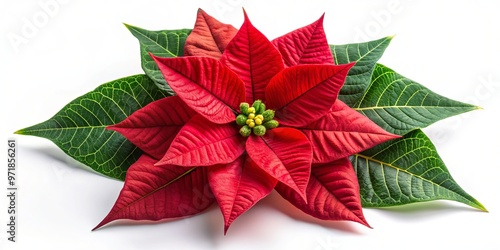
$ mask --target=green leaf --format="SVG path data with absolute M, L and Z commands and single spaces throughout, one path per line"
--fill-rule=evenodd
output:
M 417 83 L 395 72 L 391 69 L 379 64 L 377 64 L 372 77 L 372 82 L 360 100 L 352 107 L 366 116 L 383 128 L 389 132 L 401 135 L 403 135 L 417 128 L 423 128 L 439 120 L 473 110 L 480 109 L 478 107 L 452 100 L 437 94 Z
M 389 36 L 381 39 L 362 43 L 339 45 L 330 45 L 331 50 L 336 64 L 347 64 L 352 62 L 356 62 L 349 72 L 344 85 L 339 94 L 339 99 L 341 100 L 351 107 L 362 97 L 362 95 L 370 84 L 372 73 L 377 61 L 378 61 L 389 44 L 393 37 Z
M 31 135 L 45 138 L 51 140 L 67 154 L 98 172 L 110 177 L 123 180 L 128 167 L 136 161 L 142 153 L 140 150 L 118 133 L 110 130 L 106 130 L 107 126 L 115 124 L 123 120 L 135 111 L 155 100 L 165 97 L 165 92 L 159 90 L 151 80 L 145 75 L 134 75 L 103 84 L 94 90 L 72 101 L 64 107 L 54 116 L 45 122 L 17 131 L 16 134 Z
M 429 138 L 420 130 L 414 130 L 401 138 L 387 142 L 361 153 L 350 157 L 357 174 L 363 206 L 368 207 L 381 207 L 402 205 L 411 203 L 443 199 L 458 201 L 486 212 L 484 206 L 467 193 L 454 181 Z
M 162 74 L 149 54 L 150 53 L 160 57 L 175 57 L 184 55 L 184 46 L 187 37 L 190 33 L 191 29 L 168 30 L 154 31 L 150 31 L 137 27 L 125 24 L 125 25 L 134 36 L 140 41 L 141 65 L 144 71 L 157 85 L 162 90 L 167 91 L 167 94 L 174 95 L 173 91 L 165 80 Z

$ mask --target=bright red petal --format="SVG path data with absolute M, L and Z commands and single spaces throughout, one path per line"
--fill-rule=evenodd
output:
M 128 169 L 124 186 L 115 204 L 109 213 L 93 230 L 97 229 L 112 221 L 119 219 L 144 220 L 152 220 L 154 221 L 169 218 L 177 218 L 197 214 L 208 208 L 215 201 L 207 183 L 206 169 L 202 168 L 186 168 L 173 166 L 157 167 L 152 166 L 157 161 L 144 153 L 135 164 Z
M 185 44 L 184 53 L 187 56 L 210 56 L 219 59 L 228 44 L 237 32 L 237 29 L 231 25 L 222 23 L 211 16 L 201 9 L 198 10 L 196 23 L 194 28 L 188 37 Z
M 245 12 L 245 20 L 242 26 L 234 38 L 228 45 L 220 61 L 237 74 L 240 79 L 244 82 L 246 93 L 246 102 L 251 103 L 255 100 L 261 100 L 265 102 L 265 89 L 271 78 L 279 72 L 284 69 L 283 61 L 280 54 L 268 39 L 258 30 L 254 27 L 248 18 Z
M 151 55 L 162 72 L 169 85 L 182 100 L 191 108 L 212 122 L 220 124 L 234 121 L 241 102 L 245 101 L 245 92 L 243 83 L 232 71 L 228 69 L 215 59 L 207 57 L 189 57 L 167 58 L 161 58 Z
M 193 110 L 186 105 L 177 95 L 171 97 L 167 97 L 151 103 L 139 110 L 135 112 L 120 123 L 107 127 L 107 128 L 118 132 L 146 153 L 158 160 L 162 158 L 169 147 L 172 141 L 182 127 L 190 118 L 196 114 Z
M 174 165 L 187 167 L 206 166 L 218 164 L 225 164 L 235 161 L 245 150 L 245 139 L 240 135 L 236 124 L 213 124 L 200 115 L 196 115 L 188 122 L 184 126 L 179 132 L 173 141 L 170 147 L 163 158 L 155 165 Z
M 313 148 L 313 163 L 324 163 L 333 161 L 363 151 L 383 142 L 400 137 L 400 136 L 389 133 L 381 128 L 369 119 L 348 106 L 338 99 L 328 113 L 318 120 L 300 129 L 309 139 Z
M 235 161 L 229 164 L 213 166 L 208 169 L 208 177 L 210 186 L 217 200 L 224 218 L 225 223 L 224 228 L 225 233 L 234 220 L 249 209 L 259 201 L 270 193 L 276 185 L 277 181 L 262 170 L 245 154 Z
M 297 130 L 292 128 L 276 128 L 269 131 L 263 136 L 250 136 L 247 141 L 246 146 L 248 154 L 255 163 L 268 174 L 275 178 L 280 182 L 288 186 L 299 194 L 305 201 L 305 190 L 310 176 L 312 156 L 311 146 L 307 138 L 304 134 Z
M 307 189 L 307 204 L 291 189 L 285 185 L 278 183 L 276 190 L 286 199 L 295 206 L 306 213 L 317 218 L 325 220 L 350 220 L 364 225 L 370 227 L 364 217 L 361 204 L 357 176 L 348 158 L 342 158 L 342 159 L 329 163 L 321 165 L 313 165 L 311 177 Z
M 272 41 L 281 54 L 285 63 L 286 67 L 289 67 L 302 64 L 333 64 L 334 62 L 326 37 L 323 26 L 324 14 L 320 19 L 309 25 L 298 29 L 276 39 Z
M 282 71 L 272 79 L 266 89 L 266 105 L 276 111 L 276 116 L 280 123 L 284 125 L 296 127 L 304 126 L 322 117 L 333 105 L 338 95 L 339 90 L 343 86 L 345 78 L 349 70 L 354 65 L 354 63 L 343 65 L 301 65 L 288 68 Z

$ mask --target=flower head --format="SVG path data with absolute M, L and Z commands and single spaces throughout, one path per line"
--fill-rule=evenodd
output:
M 186 205 L 182 195 L 192 196 L 192 187 L 207 183 L 224 216 L 225 232 L 234 220 L 275 189 L 286 199 L 303 211 L 322 219 L 355 221 L 368 226 L 362 213 L 356 176 L 347 157 L 384 141 L 398 137 L 388 133 L 336 98 L 350 69 L 355 64 L 335 65 L 322 26 L 323 17 L 312 24 L 270 41 L 252 25 L 247 15 L 241 28 L 236 32 L 229 26 L 219 22 L 200 10 L 196 26 L 186 44 L 187 57 L 169 58 L 153 57 L 166 80 L 177 95 L 154 102 L 138 111 L 121 123 L 109 128 L 119 132 L 144 151 L 143 157 L 129 170 L 124 189 L 113 209 L 99 226 L 118 218 L 158 219 L 183 216 L 200 212 L 206 205 L 184 214 L 174 211 L 178 204 Z M 166 188 L 157 198 L 162 207 L 140 207 L 133 216 L 123 210 L 123 201 L 140 186 L 158 192 L 165 182 L 179 184 L 174 188 Z M 134 175 L 136 168 L 151 179 Z M 214 199 L 207 195 L 207 203 Z

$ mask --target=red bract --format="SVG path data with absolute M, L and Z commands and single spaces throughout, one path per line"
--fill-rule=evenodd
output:
M 388 133 L 337 99 L 338 93 L 352 64 L 335 65 L 324 34 L 322 24 L 323 17 L 312 24 L 281 37 L 271 42 L 253 26 L 246 14 L 243 25 L 229 42 L 234 33 L 232 27 L 219 22 L 200 10 L 195 28 L 186 43 L 190 57 L 166 58 L 153 57 L 166 80 L 177 95 L 154 102 L 133 114 L 124 121 L 109 128 L 119 132 L 144 151 L 143 157 L 129 169 L 124 187 L 110 213 L 96 228 L 116 219 L 145 219 L 154 220 L 192 215 L 205 209 L 215 198 L 223 214 L 225 233 L 233 221 L 276 188 L 283 197 L 307 214 L 326 220 L 349 220 L 368 225 L 362 212 L 356 175 L 347 157 L 385 141 L 398 137 Z M 254 103 L 253 107 L 244 106 L 243 102 Z M 208 46 L 200 46 L 209 40 Z
M 187 56 L 209 56 L 217 58 L 220 58 L 227 45 L 238 31 L 232 25 L 224 24 L 215 19 L 207 14 L 203 10 L 199 9 L 194 29 L 193 30 L 187 39 L 184 49 L 184 54 Z

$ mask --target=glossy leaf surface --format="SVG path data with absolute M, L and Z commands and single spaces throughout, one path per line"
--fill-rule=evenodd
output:
M 340 45 L 330 45 L 330 48 L 335 58 L 335 63 L 338 65 L 351 63 L 355 62 L 356 63 L 350 71 L 346 78 L 345 84 L 340 91 L 339 95 L 339 99 L 346 103 L 348 106 L 352 107 L 361 97 L 370 84 L 372 78 L 371 76 L 377 62 L 380 58 L 392 39 L 391 36 L 376 40 L 360 43 Z
M 458 201 L 481 210 L 487 210 L 480 203 L 462 189 L 451 176 L 447 168 L 429 138 L 419 129 L 406 134 L 403 138 L 385 143 L 351 157 L 351 160 L 358 177 L 363 207 L 378 207 L 402 205 L 411 203 L 443 199 Z
M 365 115 L 387 131 L 398 134 L 403 135 L 414 129 L 426 127 L 431 124 L 442 119 L 477 109 L 476 106 L 455 101 L 435 93 L 420 84 L 413 81 L 378 63 L 373 73 L 371 84 L 362 97 L 353 108 Z
M 175 94 L 169 86 L 156 64 L 151 57 L 150 53 L 160 57 L 175 57 L 184 55 L 184 45 L 188 36 L 192 30 L 188 29 L 170 30 L 151 31 L 130 25 L 126 24 L 125 25 L 129 30 L 138 40 L 140 44 L 141 65 L 146 75 L 152 79 L 160 89 L 165 91 L 170 95 Z

